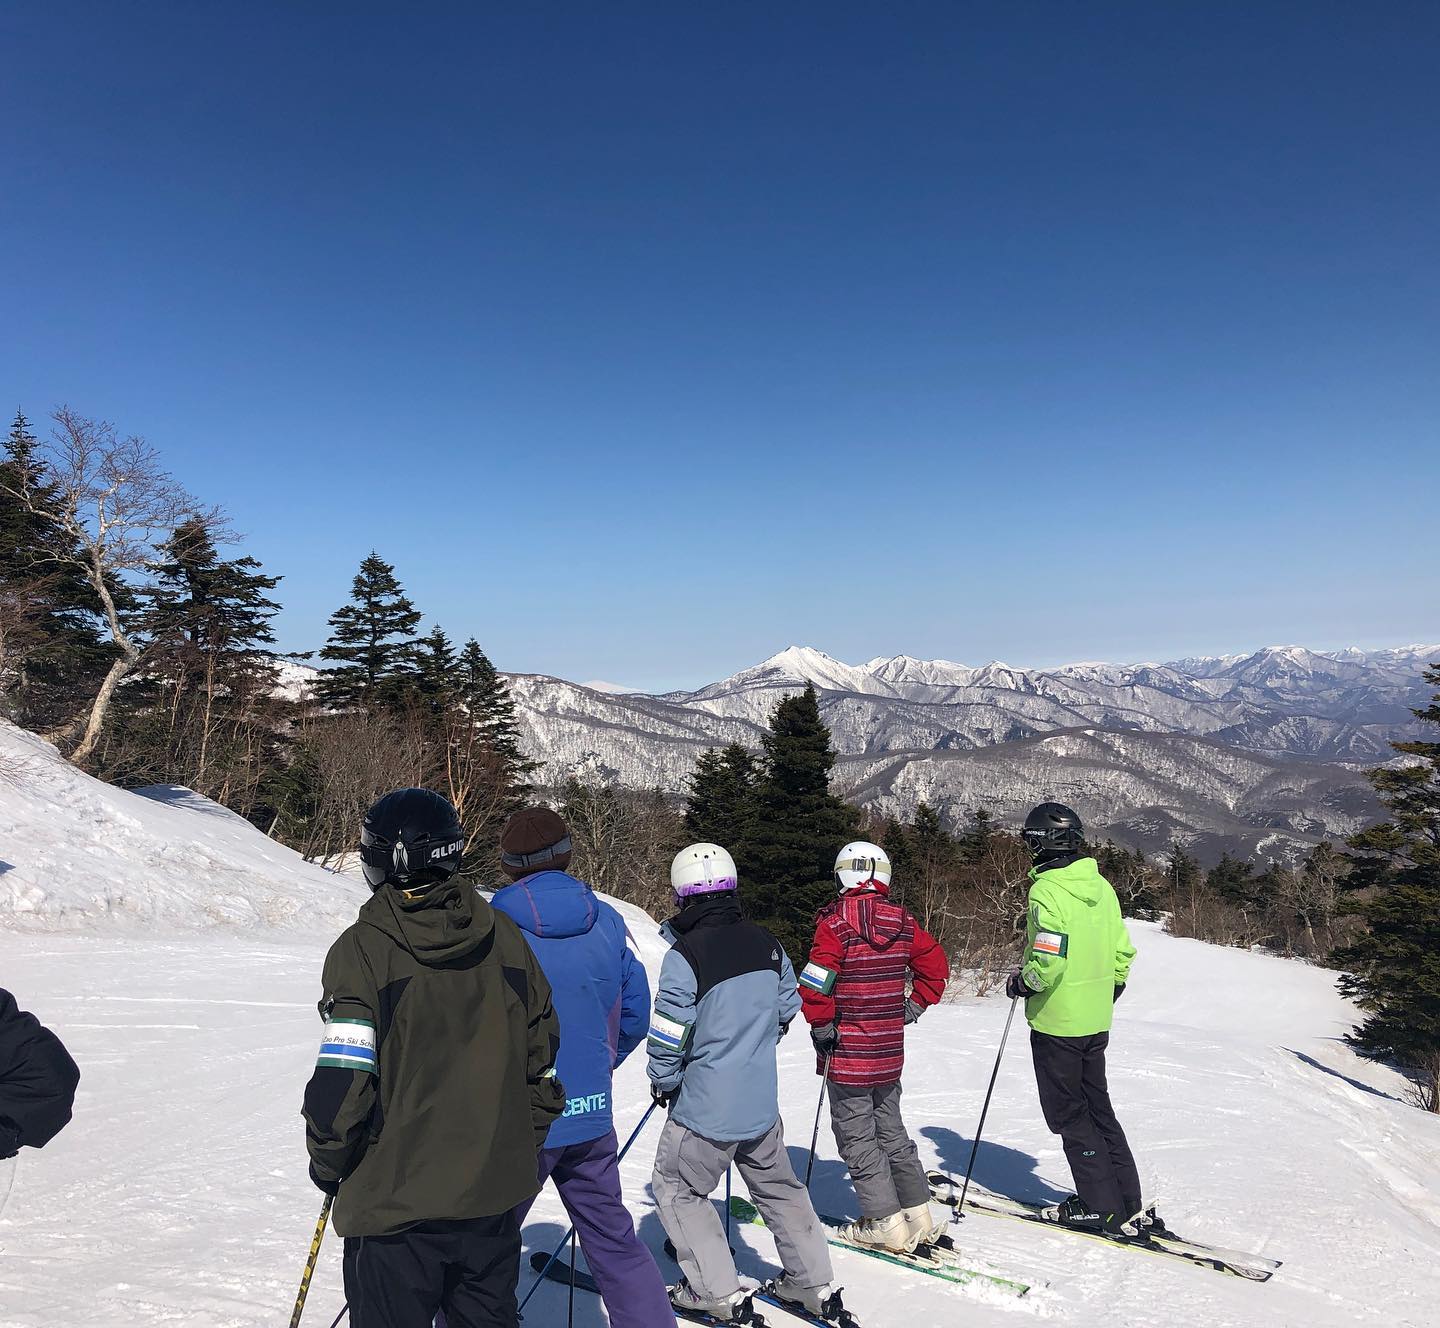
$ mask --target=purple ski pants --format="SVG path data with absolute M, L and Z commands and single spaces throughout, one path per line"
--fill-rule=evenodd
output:
M 612 1328 L 674 1328 L 675 1317 L 662 1276 L 651 1252 L 639 1238 L 623 1201 L 617 1158 L 617 1137 L 613 1130 L 601 1138 L 560 1148 L 542 1150 L 538 1157 L 540 1182 L 553 1178 L 567 1212 L 575 1226 L 581 1251 L 602 1295 Z M 531 1206 L 528 1202 L 516 1211 L 521 1224 Z

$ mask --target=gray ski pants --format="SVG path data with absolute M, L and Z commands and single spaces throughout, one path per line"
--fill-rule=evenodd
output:
M 862 1087 L 830 1083 L 829 1090 L 831 1123 L 837 1145 L 850 1173 L 864 1218 L 886 1218 L 902 1210 L 929 1202 L 929 1187 L 914 1143 L 907 1131 L 900 1112 L 901 1086 L 898 1082 L 877 1087 Z
M 659 1141 L 652 1183 L 660 1219 L 675 1248 L 683 1276 L 695 1291 L 706 1298 L 722 1298 L 739 1290 L 740 1282 L 720 1218 L 710 1198 L 733 1162 L 774 1238 L 786 1275 L 802 1288 L 829 1285 L 833 1276 L 825 1235 L 803 1184 L 796 1178 L 786 1151 L 781 1120 L 757 1140 L 735 1143 L 711 1141 L 670 1119 L 666 1122 Z

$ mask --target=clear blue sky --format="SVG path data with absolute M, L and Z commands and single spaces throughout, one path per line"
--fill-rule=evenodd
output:
M 284 575 L 283 645 L 317 647 L 360 559 L 373 547 L 392 562 L 428 619 L 481 640 L 500 667 L 652 686 L 700 684 L 797 641 L 852 660 L 893 653 L 1031 664 L 1213 653 L 1279 642 L 1374 645 L 1440 637 L 1433 557 L 1440 442 L 1440 5 L 1327 3 L 483 4 L 50 3 L 0 7 L 0 407 L 42 418 L 60 402 L 147 436 L 196 493 L 224 504 L 267 569 Z

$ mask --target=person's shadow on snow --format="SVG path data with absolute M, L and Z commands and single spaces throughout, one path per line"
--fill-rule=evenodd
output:
M 1022 1151 L 982 1139 L 976 1154 L 973 1181 L 993 1192 L 1028 1202 L 1050 1203 L 1063 1200 L 1070 1192 L 1057 1189 L 1037 1174 L 1038 1159 Z M 933 1144 L 940 1159 L 941 1169 L 958 1180 L 962 1178 L 968 1165 L 973 1141 L 946 1127 L 925 1125 L 918 1132 Z
M 850 1182 L 848 1170 L 843 1162 L 837 1159 L 816 1156 L 809 1189 L 812 1203 L 817 1213 L 826 1216 L 848 1218 L 859 1216 L 854 1190 Z M 808 1147 L 789 1145 L 787 1149 L 795 1175 L 803 1182 L 810 1159 Z
M 522 1251 L 517 1299 L 522 1301 L 540 1275 L 530 1267 L 531 1253 L 542 1252 L 548 1257 L 555 1249 L 566 1229 L 555 1221 L 527 1223 L 522 1232 Z M 568 1311 L 569 1287 L 559 1283 L 549 1283 L 536 1291 L 525 1312 L 527 1320 L 554 1322 Z M 607 1321 L 599 1296 L 576 1290 L 574 1323 L 582 1328 L 605 1328 Z M 556 1263 L 568 1276 L 569 1264 L 569 1245 L 568 1241 Z M 577 1252 L 577 1269 L 586 1270 L 583 1256 Z M 446 1328 L 444 1313 L 437 1318 L 436 1328 Z M 541 1306 L 548 1306 L 550 1313 L 541 1313 Z

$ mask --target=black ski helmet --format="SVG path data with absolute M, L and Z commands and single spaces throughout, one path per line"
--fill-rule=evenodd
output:
M 1054 802 L 1045 802 L 1034 808 L 1026 818 L 1021 835 L 1034 857 L 1053 856 L 1076 852 L 1083 846 L 1084 831 L 1080 816 L 1066 805 Z
M 459 868 L 465 839 L 456 810 L 443 796 L 424 788 L 404 788 L 387 793 L 372 806 L 362 821 L 360 855 L 363 874 L 374 892 L 388 883 L 407 891 L 421 890 L 450 879 Z

